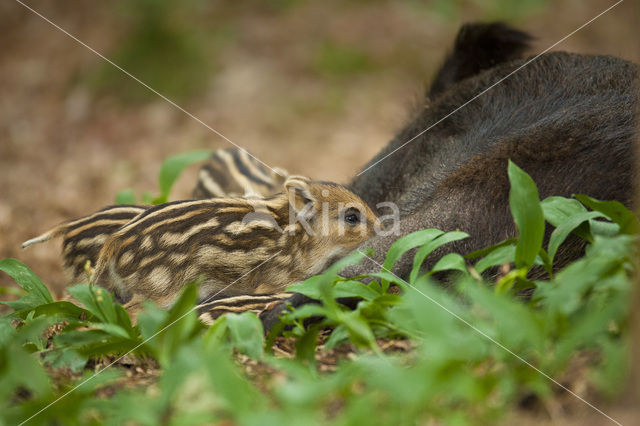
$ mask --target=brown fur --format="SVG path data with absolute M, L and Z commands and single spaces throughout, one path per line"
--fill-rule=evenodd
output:
M 303 177 L 291 176 L 285 183 L 285 192 L 267 199 L 233 198 L 173 202 L 150 208 L 112 234 L 105 243 L 99 255 L 94 282 L 113 291 L 119 301 L 130 306 L 150 298 L 161 306 L 169 306 L 186 283 L 200 281 L 200 299 L 240 295 L 267 294 L 280 292 L 288 286 L 320 271 L 373 235 L 377 219 L 371 210 L 356 196 L 344 187 L 332 183 L 312 182 Z M 350 209 L 351 204 L 358 205 L 362 222 L 354 225 L 344 222 L 344 211 Z M 306 218 L 309 228 L 305 230 L 303 224 L 290 220 L 290 214 L 302 215 Z M 327 221 L 322 218 L 323 208 L 327 213 Z
M 89 263 L 95 266 L 100 249 L 109 236 L 123 225 L 147 209 L 149 207 L 130 205 L 116 205 L 104 208 L 89 215 L 62 223 L 49 231 L 31 240 L 25 242 L 21 247 L 25 248 L 36 243 L 44 242 L 50 239 L 59 237 L 63 238 L 62 247 L 64 266 L 70 282 L 75 283 L 86 281 L 85 264 Z
M 245 151 L 237 148 L 233 147 L 216 151 L 199 171 L 197 184 L 193 194 L 194 198 L 203 199 L 219 197 L 234 197 L 260 195 L 265 197 L 279 193 L 288 174 L 285 170 L 277 168 L 270 170 Z

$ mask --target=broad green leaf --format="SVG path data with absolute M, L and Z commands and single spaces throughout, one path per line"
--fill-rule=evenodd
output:
M 342 342 L 349 338 L 349 333 L 345 325 L 341 324 L 334 329 L 324 345 L 326 349 L 331 349 L 335 347 Z
M 333 294 L 336 298 L 347 297 L 359 297 L 365 300 L 372 300 L 381 295 L 371 287 L 359 281 L 354 281 L 350 280 L 348 281 L 340 281 L 335 285 Z
M 326 271 L 319 275 L 313 276 L 302 282 L 290 286 L 285 290 L 289 291 L 301 293 L 313 299 L 321 300 L 326 305 L 335 305 L 333 294 L 333 284 L 338 280 L 344 279 L 337 274 L 348 266 L 361 262 L 364 257 L 371 255 L 371 250 L 364 252 L 355 251 L 331 265 Z
M 510 291 L 518 280 L 525 280 L 528 271 L 524 267 L 519 269 L 515 269 L 510 271 L 496 283 L 495 288 L 495 292 L 498 294 L 504 294 Z
M 16 331 L 7 318 L 0 318 L 0 395 L 14 399 L 16 391 L 21 389 L 31 391 L 37 396 L 41 396 L 48 392 L 50 387 L 48 378 L 36 355 L 28 353 L 24 348 L 23 344 L 40 336 L 49 323 L 45 318 L 38 318 L 29 322 Z M 5 402 L 0 402 L 4 406 Z
M 13 317 L 24 319 L 31 313 L 36 317 L 43 315 L 49 318 L 61 321 L 64 320 L 78 320 L 83 314 L 86 320 L 92 321 L 97 319 L 90 311 L 83 309 L 72 303 L 65 301 L 57 301 L 18 311 L 12 314 Z
M 198 363 L 195 363 L 195 371 L 199 372 L 207 372 L 210 386 L 215 390 L 213 401 L 218 401 L 221 397 L 224 402 L 224 406 L 239 417 L 242 413 L 248 413 L 262 408 L 265 404 L 265 397 L 253 386 L 245 379 L 236 366 L 227 355 L 227 354 L 214 348 L 210 347 L 210 350 L 203 354 Z M 193 364 L 192 357 L 193 351 L 182 350 L 185 355 L 190 355 L 189 362 Z
M 261 322 L 255 314 L 251 312 L 245 312 L 241 314 L 227 314 L 227 324 L 234 347 L 251 358 L 258 360 L 262 357 L 263 353 L 264 337 L 264 333 Z
M 457 253 L 449 253 L 441 258 L 434 266 L 428 274 L 431 275 L 437 272 L 445 271 L 450 270 L 457 270 L 462 272 L 468 275 L 467 265 L 464 257 Z
M 392 273 L 388 272 L 380 272 L 378 273 L 373 273 L 369 274 L 370 277 L 379 278 L 383 282 L 387 282 L 387 286 L 382 286 L 383 293 L 387 291 L 389 283 L 393 283 L 397 285 L 402 288 L 411 285 L 401 278 Z
M 604 286 L 612 280 L 616 282 L 624 281 L 624 277 L 628 276 L 629 265 L 633 262 L 635 238 L 627 235 L 621 235 L 612 238 L 602 237 L 595 237 L 594 243 L 589 249 L 586 256 L 571 264 L 555 275 L 554 282 L 546 285 L 539 284 L 534 295 L 536 299 L 542 301 L 549 312 L 558 312 L 567 317 L 583 306 L 585 297 L 593 292 L 593 288 Z
M 480 249 L 464 255 L 464 258 L 471 260 L 487 256 L 494 251 L 500 248 L 507 246 L 515 245 L 519 239 L 515 238 L 510 238 L 488 247 L 483 249 Z
M 375 342 L 375 337 L 368 322 L 364 319 L 358 311 L 342 312 L 338 319 L 339 323 L 345 326 L 349 334 L 351 342 L 357 346 L 371 348 L 369 349 L 377 350 L 377 346 Z
M 115 304 L 109 291 L 101 287 L 95 286 L 88 284 L 80 284 L 68 288 L 69 293 L 81 303 L 94 315 L 101 321 L 105 323 L 119 324 L 119 317 L 116 311 Z
M 489 268 L 495 266 L 502 265 L 508 263 L 514 262 L 516 247 L 512 246 L 504 246 L 498 248 L 493 251 L 488 255 L 477 262 L 474 266 L 475 270 L 480 274 L 481 274 Z
M 142 337 L 145 342 L 145 347 L 153 353 L 162 366 L 169 365 L 181 346 L 192 340 L 204 326 L 198 320 L 195 306 L 198 296 L 198 286 L 194 283 L 185 287 L 179 297 L 166 314 L 151 304 L 147 304 L 144 311 L 139 315 L 138 320 Z
M 620 226 L 620 232 L 624 234 L 637 234 L 639 229 L 638 220 L 635 214 L 618 201 L 601 201 L 582 194 L 579 194 L 574 196 L 585 205 L 595 211 L 601 212 L 603 214 Z
M 556 253 L 561 244 L 565 241 L 569 234 L 576 230 L 582 225 L 586 223 L 588 225 L 590 219 L 592 219 L 605 216 L 598 212 L 583 212 L 573 215 L 563 222 L 559 223 L 552 233 L 549 241 L 548 250 L 548 254 L 552 263 Z M 587 228 L 580 231 L 579 234 L 585 235 L 586 234 L 591 235 Z
M 609 237 L 613 237 L 617 235 L 620 231 L 620 227 L 618 224 L 607 221 L 591 220 L 589 226 L 591 233 L 595 236 Z M 593 242 L 593 238 L 592 240 L 589 242 Z
M 383 271 L 393 271 L 393 267 L 397 261 L 404 253 L 414 248 L 425 244 L 444 234 L 444 232 L 436 229 L 424 229 L 426 230 L 417 231 L 404 236 L 395 241 L 388 250 L 383 266 Z
M 311 368 L 315 369 L 316 364 L 315 353 L 318 333 L 323 326 L 320 322 L 307 328 L 306 333 L 296 340 L 296 359 L 306 364 Z
M 28 294 L 15 301 L 6 301 L 0 302 L 9 306 L 13 309 L 17 311 L 35 307 L 43 304 L 52 303 L 53 299 L 48 290 L 42 282 L 28 267 L 18 260 L 7 258 L 0 261 L 0 270 L 6 273 L 13 278 L 16 283 L 25 290 Z
M 126 339 L 130 338 L 129 332 L 122 327 L 115 324 L 101 323 L 93 325 L 95 328 L 103 331 L 115 337 L 120 337 Z
M 153 204 L 154 197 L 152 193 L 148 191 L 146 191 L 142 194 L 141 199 L 141 203 L 147 205 Z
M 541 207 L 537 188 L 532 178 L 511 161 L 509 161 L 508 172 L 511 188 L 509 195 L 509 203 L 512 214 L 518 230 L 518 242 L 516 246 L 515 259 L 516 267 L 529 269 L 533 264 L 542 245 L 545 227 L 544 215 Z
M 62 348 L 45 353 L 44 357 L 44 361 L 49 364 L 52 368 L 69 367 L 72 371 L 77 372 L 81 371 L 86 365 L 88 358 L 86 355 L 81 354 L 73 348 Z
M 443 234 L 428 242 L 418 249 L 415 255 L 413 264 L 409 280 L 410 283 L 414 283 L 426 258 L 436 249 L 450 242 L 461 240 L 469 237 L 469 235 L 463 232 L 459 232 L 448 232 Z
M 296 319 L 304 319 L 308 318 L 312 316 L 325 316 L 329 313 L 325 306 L 318 304 L 312 303 L 314 304 L 305 304 L 299 307 L 292 311 L 284 313 L 285 318 Z
M 571 217 L 582 213 L 586 213 L 587 209 L 577 200 L 558 196 L 549 196 L 540 202 L 546 220 L 551 224 L 556 227 L 564 222 Z
M 211 156 L 211 151 L 192 151 L 169 157 L 163 163 L 159 175 L 159 179 L 160 197 L 153 201 L 154 204 L 161 204 L 167 202 L 172 187 L 179 176 L 185 168 L 194 163 L 202 161 Z
M 286 291 L 300 293 L 310 298 L 318 300 L 321 298 L 320 284 L 321 285 L 326 282 L 326 278 L 321 275 L 317 275 L 309 278 L 300 283 L 297 283 L 287 287 Z
M 118 204 L 136 204 L 137 201 L 136 196 L 133 190 L 129 188 L 120 191 L 116 194 L 115 203 Z
M 543 350 L 545 343 L 545 338 L 543 326 L 536 312 L 508 294 L 501 294 L 493 292 L 485 286 L 469 285 L 464 288 L 464 293 L 469 295 L 474 304 L 477 318 L 482 318 L 477 311 L 481 311 L 490 317 L 495 325 L 496 335 L 494 337 L 512 350 L 518 350 L 520 345 L 524 346 L 522 350 L 530 351 L 532 347 L 539 351 Z M 513 270 L 514 276 L 523 271 Z

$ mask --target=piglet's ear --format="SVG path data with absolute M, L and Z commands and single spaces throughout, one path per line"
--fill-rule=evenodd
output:
M 312 207 L 317 202 L 310 188 L 310 180 L 303 176 L 294 175 L 288 177 L 284 184 L 285 189 L 290 203 L 293 208 L 297 213 L 301 213 L 310 202 L 312 205 L 306 208 L 306 214 L 312 214 Z

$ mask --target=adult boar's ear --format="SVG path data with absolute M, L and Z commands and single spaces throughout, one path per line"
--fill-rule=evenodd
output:
M 533 37 L 526 33 L 513 28 L 500 22 L 492 23 L 470 23 L 462 26 L 458 33 L 453 49 L 436 75 L 427 94 L 429 98 L 433 99 L 456 83 L 466 78 L 476 75 L 482 71 L 514 59 L 520 58 L 524 52 L 529 47 Z
M 302 215 L 304 217 L 311 217 L 315 212 L 314 207 L 317 202 L 316 198 L 312 192 L 309 178 L 302 176 L 295 175 L 288 177 L 284 184 L 290 205 L 298 215 Z

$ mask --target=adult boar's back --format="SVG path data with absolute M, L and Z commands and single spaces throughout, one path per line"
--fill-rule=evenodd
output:
M 352 181 L 351 188 L 372 206 L 383 201 L 395 201 L 401 212 L 400 235 L 427 228 L 436 228 L 446 231 L 459 229 L 468 233 L 470 238 L 446 246 L 438 255 L 453 251 L 467 253 L 517 235 L 508 204 L 509 184 L 506 167 L 510 159 L 530 174 L 538 186 L 541 199 L 552 195 L 567 196 L 581 192 L 602 200 L 618 200 L 630 207 L 637 176 L 634 159 L 637 139 L 638 89 L 638 66 L 620 59 L 608 56 L 591 56 L 559 52 L 547 53 L 527 64 L 525 59 L 510 60 L 467 78 L 450 63 L 474 65 L 473 56 L 482 56 L 482 49 L 461 49 L 487 36 L 488 29 L 496 30 L 496 24 L 468 26 L 461 31 L 454 52 L 438 75 L 421 111 Z M 373 247 L 380 264 L 389 247 L 399 236 L 374 237 L 361 247 Z M 579 256 L 583 248 L 575 239 L 573 244 L 566 244 L 557 255 L 560 265 Z M 412 256 L 410 252 L 398 262 L 394 272 L 403 278 L 411 270 Z M 344 272 L 356 275 L 377 268 L 370 261 Z M 499 25 L 506 39 L 519 35 L 525 45 L 526 35 Z M 470 32 L 477 36 L 461 46 L 461 37 Z M 517 43 L 511 43 L 502 53 L 517 50 Z M 452 78 L 451 74 L 464 76 L 459 79 Z
M 384 201 L 396 202 L 400 210 L 400 236 L 426 228 L 438 228 L 444 231 L 461 230 L 469 234 L 471 238 L 448 244 L 431 256 L 433 262 L 447 252 L 467 253 L 517 235 L 509 209 L 507 165 L 510 159 L 530 174 L 538 186 L 541 198 L 556 195 L 569 197 L 579 192 L 604 200 L 617 200 L 631 207 L 637 173 L 634 167 L 635 149 L 638 139 L 638 66 L 621 59 L 608 56 L 591 56 L 560 52 L 546 53 L 531 61 L 519 58 L 531 39 L 527 34 L 498 23 L 465 25 L 459 32 L 453 50 L 437 74 L 421 108 L 415 117 L 351 182 L 350 188 L 372 206 Z M 561 246 L 556 256 L 556 265 L 561 266 L 583 254 L 584 245 L 576 238 Z M 375 236 L 360 247 L 374 247 L 377 264 L 381 264 L 387 251 L 399 235 Z M 365 259 L 364 263 L 343 270 L 341 275 L 352 276 L 380 270 L 379 265 Z M 405 278 L 411 269 L 413 254 L 411 250 L 397 262 L 393 272 Z M 271 328 L 285 304 L 283 303 L 261 314 L 265 328 Z M 297 293 L 288 300 L 294 307 L 309 302 L 308 298 Z

